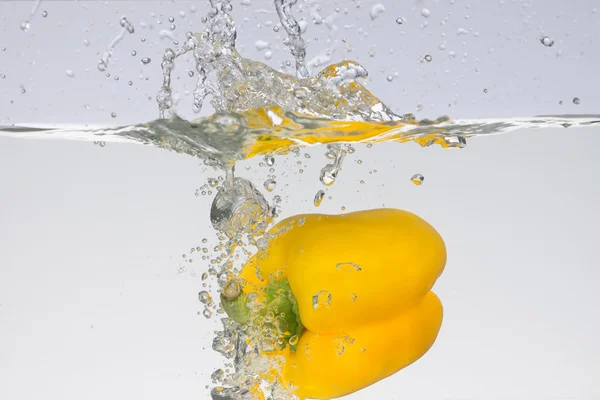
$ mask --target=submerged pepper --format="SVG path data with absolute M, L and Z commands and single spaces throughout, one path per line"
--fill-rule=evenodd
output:
M 281 380 L 301 398 L 330 399 L 353 393 L 395 373 L 423 356 L 434 343 L 442 322 L 442 304 L 431 288 L 445 267 L 446 251 L 442 238 L 432 226 L 412 213 L 393 209 L 377 209 L 340 215 L 301 215 L 281 221 L 269 233 L 270 239 L 267 246 L 248 261 L 237 278 L 228 285 L 221 296 L 223 307 L 230 317 L 240 323 L 250 323 L 257 317 L 274 339 L 274 354 L 283 355 L 285 362 L 279 374 Z M 259 304 L 258 309 L 248 303 Z

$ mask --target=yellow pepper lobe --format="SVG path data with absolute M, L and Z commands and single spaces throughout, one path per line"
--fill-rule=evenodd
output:
M 439 331 L 442 321 L 442 304 L 434 292 L 429 292 L 415 305 L 401 314 L 387 320 L 354 328 L 340 335 L 332 334 L 318 334 L 307 331 L 302 335 L 296 352 L 291 352 L 286 361 L 283 374 L 284 380 L 299 388 L 294 393 L 302 398 L 330 399 L 347 395 L 373 384 L 391 375 L 414 362 L 424 355 L 433 344 Z
M 298 396 L 323 399 L 342 396 L 364 388 L 394 373 L 420 358 L 433 344 L 440 328 L 442 319 L 442 307 L 438 298 L 430 290 L 445 266 L 446 252 L 443 240 L 431 225 L 412 213 L 393 209 L 376 209 L 340 215 L 300 215 L 280 222 L 269 232 L 273 236 L 266 250 L 260 252 L 245 265 L 240 275 L 245 281 L 244 293 L 263 292 L 269 282 L 286 278 L 296 301 L 301 323 L 305 328 L 299 340 L 296 351 L 287 352 L 283 379 L 297 388 Z

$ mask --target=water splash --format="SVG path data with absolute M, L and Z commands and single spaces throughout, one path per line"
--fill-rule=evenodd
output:
M 32 19 L 33 19 L 37 12 L 41 3 L 41 0 L 36 0 L 34 4 L 30 13 L 30 16 L 25 21 L 21 22 L 20 26 L 22 31 L 26 32 L 30 30 L 31 24 L 30 24 Z M 45 14 L 44 17 L 46 16 Z
M 98 70 L 103 72 L 107 70 L 115 47 L 124 37 L 127 33 L 132 34 L 135 32 L 133 25 L 129 22 L 125 16 L 122 16 L 120 20 L 120 24 L 122 28 L 116 36 L 109 43 L 106 50 L 99 61 L 97 66 Z
M 142 124 L 115 127 L 44 124 L 16 124 L 0 127 L 0 136 L 26 138 L 135 143 L 153 146 L 197 157 L 209 166 L 222 169 L 230 168 L 236 161 L 260 155 L 275 154 L 285 154 L 293 149 L 316 144 L 406 142 L 414 141 L 424 147 L 439 145 L 446 148 L 460 148 L 466 145 L 467 139 L 522 129 L 543 128 L 574 128 L 600 125 L 600 115 L 567 115 L 496 119 L 470 119 L 452 120 L 441 118 L 437 120 L 372 122 L 335 121 L 303 115 L 273 107 L 242 112 L 217 113 L 209 117 L 188 121 L 177 116 L 167 119 L 160 119 Z M 283 120 L 280 125 L 274 127 L 268 111 L 276 114 Z
M 291 13 L 291 8 L 298 0 L 275 0 L 274 3 L 281 23 L 288 35 L 286 39 L 285 44 L 289 46 L 291 52 L 295 59 L 296 67 L 296 74 L 298 78 L 308 78 L 309 74 L 305 63 L 306 51 L 306 45 L 301 36 L 301 28 L 300 26 Z

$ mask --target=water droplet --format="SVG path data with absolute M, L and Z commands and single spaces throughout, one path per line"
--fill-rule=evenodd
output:
M 430 62 L 432 61 L 432 57 L 431 55 L 427 55 L 424 57 L 425 61 Z
M 24 86 L 21 85 L 21 93 L 24 94 L 26 93 L 26 88 L 25 90 Z
M 145 65 L 149 64 L 151 61 L 151 59 L 147 57 L 145 57 L 141 59 L 141 62 Z
M 203 312 L 203 316 L 208 319 L 210 319 L 212 315 L 212 312 L 207 308 L 205 308 Z
M 69 69 L 68 68 L 65 72 L 65 73 L 68 77 L 73 78 L 75 74 L 74 74 L 73 70 Z
M 173 23 L 175 19 L 175 18 L 171 16 L 168 20 L 169 20 L 169 22 Z
M 426 18 L 430 16 L 430 11 L 428 9 L 424 8 L 421 11 L 421 15 Z
M 145 42 L 146 41 L 145 37 L 143 37 L 139 40 L 141 40 L 141 42 Z
M 386 78 L 388 82 L 392 82 L 394 78 L 392 75 L 388 75 L 387 78 Z
M 488 89 L 486 87 L 483 91 L 484 93 L 488 93 Z
M 269 179 L 264 182 L 264 186 L 265 188 L 268 192 L 272 192 L 276 187 L 277 183 L 274 179 Z
M 189 77 L 193 77 L 194 75 L 194 71 L 189 71 L 188 74 Z
M 4 74 L 0 74 L 0 78 L 5 79 L 6 77 L 6 75 Z
M 412 183 L 419 186 L 420 184 L 421 186 L 424 180 L 424 176 L 420 174 L 414 174 L 411 178 Z
M 24 30 L 22 31 L 27 32 L 30 28 L 30 23 L 26 21 L 23 21 L 20 25 L 21 30 Z
M 354 263 L 349 262 L 346 262 L 342 263 L 338 263 L 336 266 L 337 269 L 342 272 L 352 272 L 356 271 L 357 272 L 362 270 L 360 266 Z
M 133 85 L 133 82 L 132 81 L 128 81 L 128 85 L 131 86 Z
M 401 18 L 397 18 L 396 21 L 397 24 L 402 25 L 404 24 L 404 20 Z
M 581 104 L 580 103 L 580 99 L 577 97 L 576 96 L 573 100 L 573 103 L 577 105 Z
M 85 46 L 89 46 L 90 43 L 88 39 L 84 39 L 83 42 L 83 43 Z
M 545 36 L 541 38 L 540 41 L 544 46 L 548 47 L 552 47 L 554 44 L 554 40 L 548 37 L 549 36 Z
M 42 13 L 42 17 L 46 18 L 48 16 L 48 12 L 47 11 L 43 11 Z
M 331 307 L 332 294 L 325 290 L 320 290 L 317 294 L 313 295 L 312 299 L 313 309 L 316 309 L 315 310 L 320 307 Z
M 136 56 L 137 54 L 138 53 L 134 50 L 132 51 L 131 52 L 131 56 Z
M 356 294 L 352 293 L 350 297 L 350 299 L 353 303 L 354 302 L 357 300 L 358 296 Z
M 176 29 L 176 25 L 172 24 L 170 27 L 170 31 L 171 29 L 172 31 Z
M 280 30 L 279 26 L 275 25 L 273 28 L 274 33 L 275 32 L 279 32 L 279 28 Z
M 117 116 L 118 115 L 114 112 L 112 112 L 111 115 L 112 118 L 116 118 Z

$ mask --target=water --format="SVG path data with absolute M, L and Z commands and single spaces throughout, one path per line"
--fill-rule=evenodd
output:
M 366 186 L 360 196 L 378 193 L 401 182 L 423 193 L 437 186 L 448 189 L 435 195 L 436 204 L 424 210 L 435 216 L 434 208 L 456 217 L 473 204 L 467 199 L 456 200 L 456 195 L 443 181 L 458 185 L 449 171 L 415 162 L 415 158 L 389 157 L 395 165 L 415 163 L 401 176 L 381 174 L 392 165 L 384 165 L 377 159 L 395 144 L 414 142 L 420 146 L 467 152 L 474 143 L 496 134 L 535 129 L 545 132 L 565 132 L 556 140 L 567 145 L 571 138 L 589 132 L 600 120 L 600 115 L 550 115 L 531 117 L 454 119 L 445 115 L 432 120 L 395 112 L 365 87 L 369 76 L 365 67 L 355 61 L 342 61 L 310 74 L 306 60 L 307 42 L 294 12 L 295 1 L 276 0 L 274 10 L 287 36 L 281 41 L 293 56 L 295 72 L 283 72 L 240 55 L 235 47 L 237 34 L 230 1 L 211 0 L 204 32 L 186 34 L 186 41 L 165 50 L 161 62 L 162 82 L 156 96 L 160 118 L 143 123 L 119 126 L 14 123 L 0 127 L 0 136 L 13 138 L 56 139 L 75 141 L 92 141 L 102 147 L 109 143 L 138 143 L 193 156 L 218 177 L 208 179 L 195 193 L 210 197 L 211 204 L 204 211 L 217 235 L 184 254 L 177 273 L 186 274 L 198 264 L 202 267 L 198 314 L 209 321 L 225 317 L 216 296 L 227 291 L 244 260 L 266 245 L 271 238 L 266 228 L 287 213 L 307 211 L 287 203 L 300 199 L 310 207 L 322 207 L 324 212 L 344 212 L 355 195 L 339 185 L 357 177 L 358 168 L 368 168 L 357 183 Z M 254 325 L 244 328 L 229 319 L 223 320 L 212 341 L 212 347 L 228 363 L 225 369 L 213 367 L 210 395 L 215 399 L 253 399 L 259 387 L 273 399 L 292 397 L 290 391 L 278 382 L 268 382 L 258 377 L 266 371 L 282 369 L 282 360 L 260 354 L 259 350 L 275 349 L 282 345 L 273 316 L 266 314 Z M 192 55 L 195 66 L 188 76 L 196 79 L 191 108 L 200 113 L 208 98 L 216 112 L 209 117 L 185 118 L 174 112 L 176 95 L 173 83 L 177 64 L 186 55 Z M 98 70 L 110 72 L 114 47 L 129 34 L 136 34 L 132 24 L 122 16 L 119 35 L 110 42 L 98 65 Z M 405 193 L 401 203 L 393 198 L 376 198 L 354 207 L 410 206 L 412 198 Z M 330 307 L 335 298 L 324 288 L 312 296 L 313 309 Z M 535 167 L 513 173 L 508 179 L 536 183 Z M 361 267 L 350 260 L 340 260 L 334 268 L 344 273 L 360 273 Z M 334 347 L 341 358 L 355 340 L 342 334 Z M 368 9 L 370 20 L 377 21 L 385 16 L 386 8 L 382 3 Z M 299 176 L 310 176 L 316 186 L 306 189 L 291 178 L 292 171 Z M 460 176 L 461 180 L 478 187 L 483 184 L 471 172 Z M 433 20 L 436 13 L 424 8 L 416 11 L 424 21 Z M 564 180 L 581 186 L 579 175 L 569 174 Z M 425 52 L 422 61 L 434 64 L 439 58 Z M 149 57 L 141 57 L 142 69 L 155 64 Z M 546 47 L 552 47 L 555 41 L 546 36 L 539 41 Z M 282 342 L 295 346 L 299 336 L 291 335 Z M 491 213 L 499 212 L 501 205 L 490 202 Z M 109 113 L 113 119 L 126 112 L 119 109 Z M 479 231 L 496 230 L 496 226 L 478 226 Z M 411 21 L 398 18 L 392 21 L 402 26 Z M 76 76 L 72 69 L 63 70 L 69 79 Z M 255 47 L 266 50 L 270 45 L 256 42 Z M 574 106 L 583 103 L 578 97 L 572 97 Z M 510 163 L 512 153 L 507 151 L 504 162 Z M 245 167 L 254 168 L 252 174 L 245 174 Z M 559 210 L 553 210 L 547 215 L 562 215 Z M 167 206 L 155 215 L 170 212 Z M 460 28 L 460 37 L 470 32 Z M 451 235 L 448 242 L 458 248 Z M 513 215 L 515 226 L 520 221 Z
M 424 147 L 439 145 L 445 148 L 466 146 L 467 140 L 475 138 L 527 129 L 540 129 L 557 127 L 573 129 L 593 126 L 600 123 L 600 115 L 566 115 L 514 118 L 450 120 L 445 117 L 440 118 L 445 122 L 430 121 L 364 122 L 340 121 L 306 116 L 283 110 L 277 107 L 268 107 L 263 109 L 240 112 L 219 113 L 209 117 L 188 121 L 177 116 L 167 119 L 159 119 L 146 123 L 119 127 L 53 126 L 55 124 L 15 124 L 11 126 L 0 126 L 0 136 L 23 138 L 77 140 L 82 141 L 101 141 L 111 143 L 140 143 L 194 156 L 211 166 L 224 167 L 231 165 L 236 161 L 264 154 L 285 154 L 296 148 L 329 143 L 351 143 L 416 142 Z M 322 180 L 330 182 L 335 178 L 323 176 Z M 340 164 L 339 160 L 330 165 Z

